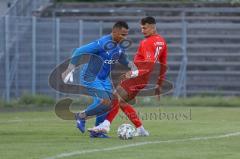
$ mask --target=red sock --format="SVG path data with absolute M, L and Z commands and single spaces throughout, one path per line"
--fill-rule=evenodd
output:
M 112 103 L 113 107 L 109 113 L 108 114 L 106 118 L 106 120 L 107 120 L 111 123 L 118 113 L 119 109 L 119 103 L 118 99 L 113 99 Z
M 136 112 L 136 110 L 129 104 L 125 103 L 121 103 L 121 107 L 122 111 L 126 114 L 128 118 L 135 126 L 137 128 L 143 125 L 142 124 L 142 123 Z

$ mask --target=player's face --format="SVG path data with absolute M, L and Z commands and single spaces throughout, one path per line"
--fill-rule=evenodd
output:
M 145 35 L 143 36 L 148 37 L 154 34 L 155 34 L 156 30 L 156 25 L 152 24 L 151 24 L 145 23 L 147 24 L 141 25 L 141 32 Z
M 124 39 L 126 39 L 126 38 L 128 34 L 128 29 L 124 28 L 119 29 L 119 28 L 115 29 L 114 29 L 112 33 L 113 37 L 113 40 L 117 42 L 118 43 Z

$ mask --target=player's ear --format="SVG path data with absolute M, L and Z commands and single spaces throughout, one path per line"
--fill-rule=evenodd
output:
M 154 29 L 155 27 L 155 25 L 153 24 L 151 24 L 149 25 L 151 29 Z
M 155 24 L 152 24 L 152 26 L 153 30 L 157 30 L 157 28 Z

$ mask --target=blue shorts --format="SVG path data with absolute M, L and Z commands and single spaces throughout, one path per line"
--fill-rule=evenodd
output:
M 80 83 L 81 85 L 86 87 L 87 89 L 87 93 L 88 95 L 93 97 L 93 103 L 88 106 L 85 110 L 86 114 L 93 114 L 98 116 L 99 118 L 100 119 L 96 121 L 96 125 L 104 121 L 101 120 L 104 120 L 106 115 L 109 110 L 109 107 L 103 106 L 105 105 L 100 106 L 101 104 L 101 99 L 111 100 L 112 98 L 112 84 L 109 78 L 108 78 L 105 80 L 101 80 L 96 77 L 95 80 L 93 77 L 92 80 L 88 81 L 85 80 L 86 75 L 84 69 L 80 72 Z M 102 111 L 103 110 L 105 111 Z M 99 113 L 100 112 L 102 113 Z
M 85 69 L 82 69 L 80 73 L 80 84 L 88 88 L 88 93 L 90 96 L 97 97 L 103 99 L 111 99 L 112 97 L 112 93 L 113 87 L 112 89 L 112 84 L 109 78 L 108 78 L 105 80 L 101 80 L 96 77 L 95 80 L 90 81 L 90 82 L 85 80 Z

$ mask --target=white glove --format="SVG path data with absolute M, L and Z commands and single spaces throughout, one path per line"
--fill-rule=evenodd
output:
M 64 79 L 64 83 L 71 82 L 72 84 L 73 80 L 73 75 L 74 69 L 71 71 L 70 71 Z

